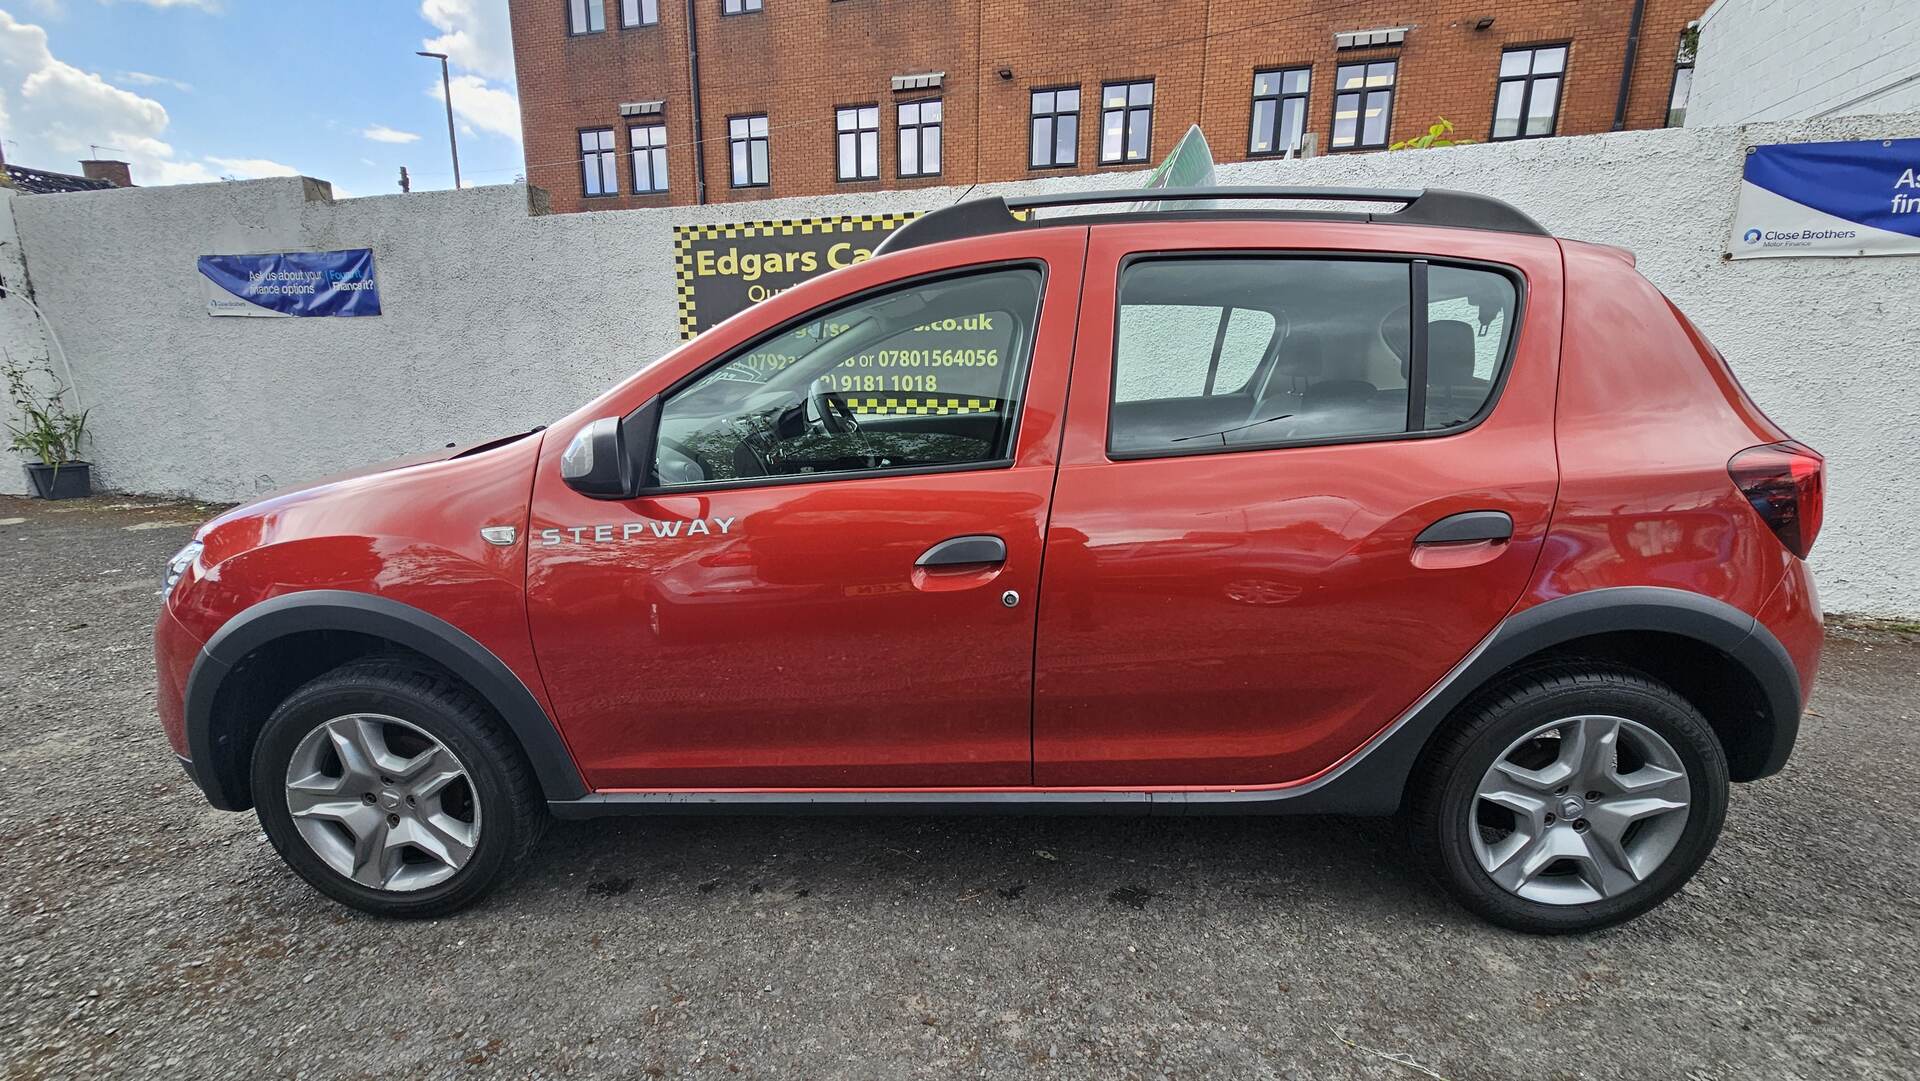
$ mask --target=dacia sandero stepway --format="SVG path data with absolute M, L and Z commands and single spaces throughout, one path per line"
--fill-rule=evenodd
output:
M 1230 188 L 974 199 L 915 219 L 868 260 L 805 282 L 718 325 L 546 429 L 391 465 L 235 509 L 204 525 L 167 567 L 156 637 L 161 721 L 183 766 L 216 808 L 255 809 L 270 841 L 299 876 L 344 904 L 401 917 L 445 914 L 479 899 L 535 848 L 550 817 L 672 812 L 1019 812 L 1401 814 L 1415 855 L 1463 906 L 1496 923 L 1536 933 L 1598 929 L 1653 908 L 1698 870 L 1721 831 L 1730 786 L 1780 771 L 1793 746 L 1821 646 L 1821 619 L 1805 557 L 1821 525 L 1824 461 L 1761 413 L 1699 331 L 1616 248 L 1558 239 L 1509 204 L 1460 192 Z

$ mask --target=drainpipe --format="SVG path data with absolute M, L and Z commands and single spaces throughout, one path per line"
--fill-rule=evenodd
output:
M 1629 23 L 1619 92 L 1611 130 L 1618 131 L 1625 128 L 1629 97 L 1646 0 L 1635 0 Z
M 707 201 L 704 156 L 704 137 L 701 106 L 700 72 L 697 41 L 697 28 L 695 20 L 696 0 L 686 0 L 685 11 L 690 79 L 691 112 L 695 166 L 696 205 L 704 205 Z

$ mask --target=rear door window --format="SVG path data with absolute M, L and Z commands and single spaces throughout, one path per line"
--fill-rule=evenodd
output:
M 1385 437 L 1462 426 L 1479 415 L 1489 400 L 1506 352 L 1517 292 L 1505 275 L 1493 271 L 1409 260 L 1270 257 L 1172 258 L 1138 260 L 1123 268 L 1115 333 L 1114 389 L 1109 424 L 1109 452 L 1118 457 L 1141 457 Z M 1408 313 L 1424 291 L 1423 319 L 1415 326 Z

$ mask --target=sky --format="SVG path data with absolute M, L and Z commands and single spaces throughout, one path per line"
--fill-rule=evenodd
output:
M 138 186 L 300 174 L 331 181 L 337 198 L 395 193 L 400 165 L 407 165 L 415 191 L 453 187 L 438 61 L 413 55 L 419 49 L 449 53 L 463 183 L 467 185 L 513 183 L 524 171 L 506 0 L 0 0 L 0 135 L 8 163 L 77 174 L 82 157 L 127 160 Z

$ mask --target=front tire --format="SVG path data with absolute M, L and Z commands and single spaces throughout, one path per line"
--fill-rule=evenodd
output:
M 1495 924 L 1524 932 L 1550 934 L 1592 931 L 1624 922 L 1655 907 L 1687 882 L 1707 858 L 1721 830 L 1729 794 L 1725 754 L 1705 717 L 1672 689 L 1638 672 L 1600 664 L 1568 664 L 1533 671 L 1474 700 L 1424 757 L 1407 802 L 1412 843 L 1428 869 L 1461 904 Z
M 354 908 L 381 915 L 416 918 L 448 915 L 480 900 L 530 853 L 547 823 L 544 807 L 524 756 L 489 710 L 445 677 L 402 660 L 374 659 L 354 662 L 314 679 L 286 698 L 267 721 L 254 750 L 251 777 L 256 812 L 270 842 L 290 867 L 318 891 Z

